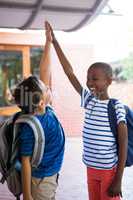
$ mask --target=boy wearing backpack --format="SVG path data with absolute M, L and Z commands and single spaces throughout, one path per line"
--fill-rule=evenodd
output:
M 17 104 L 25 114 L 30 114 L 35 116 L 40 122 L 42 126 L 45 136 L 45 146 L 41 162 L 37 168 L 32 168 L 31 163 L 31 158 L 33 154 L 34 145 L 36 145 L 34 136 L 33 131 L 27 124 L 22 124 L 20 132 L 20 154 L 22 166 L 22 175 L 23 197 L 24 200 L 54 200 L 55 198 L 56 189 L 58 184 L 58 175 L 62 164 L 64 152 L 64 146 L 65 142 L 64 133 L 61 125 L 52 107 L 47 105 L 51 103 L 51 93 L 50 86 L 51 73 L 49 65 L 49 56 L 51 41 L 51 37 L 49 33 L 49 27 L 45 23 L 46 33 L 46 42 L 40 65 L 40 80 L 34 76 L 31 76 L 25 79 L 20 83 L 19 83 L 14 92 L 14 99 Z
M 89 200 L 120 200 L 122 194 L 121 187 L 121 183 L 124 169 L 126 161 L 127 151 L 127 133 L 126 116 L 125 109 L 122 103 L 117 100 L 114 106 L 115 106 L 117 125 L 117 140 L 112 131 L 109 121 L 108 106 L 110 99 L 108 92 L 108 88 L 112 82 L 112 69 L 110 65 L 106 63 L 101 62 L 92 64 L 89 68 L 87 74 L 87 84 L 88 89 L 84 89 L 75 75 L 73 69 L 71 65 L 64 54 L 58 42 L 55 37 L 52 29 L 49 24 L 49 29 L 51 29 L 52 41 L 54 47 L 64 71 L 73 86 L 78 93 L 81 97 L 81 105 L 85 110 L 85 115 L 83 129 L 83 161 L 87 167 L 87 179 L 89 196 Z

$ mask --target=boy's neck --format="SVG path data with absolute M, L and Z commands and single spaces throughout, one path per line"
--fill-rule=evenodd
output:
M 45 108 L 41 109 L 37 109 L 39 110 L 35 111 L 34 115 L 41 115 L 45 113 Z
M 99 98 L 99 100 L 108 100 L 110 98 L 108 97 L 103 97 Z
M 105 100 L 109 99 L 109 97 L 108 93 L 102 93 L 98 94 L 97 98 L 100 100 Z

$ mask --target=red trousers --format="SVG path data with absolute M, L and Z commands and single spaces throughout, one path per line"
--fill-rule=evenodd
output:
M 87 168 L 87 180 L 88 186 L 89 200 L 120 200 L 121 198 L 119 196 L 115 197 L 112 198 L 108 196 L 107 192 L 110 185 L 115 174 L 115 168 L 114 168 L 110 170 L 102 170 L 90 168 Z

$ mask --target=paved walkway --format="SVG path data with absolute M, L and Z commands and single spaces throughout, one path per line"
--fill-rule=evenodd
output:
M 60 177 L 58 190 L 57 191 L 57 200 L 87 200 L 86 178 L 86 169 L 84 165 L 82 163 L 82 140 L 83 139 L 75 137 L 77 138 L 67 138 L 66 141 L 66 149 L 64 162 Z M 133 200 L 133 167 L 131 167 L 125 169 L 123 183 L 123 200 Z M 6 185 L 0 185 L 0 200 L 14 200 L 14 197 L 10 194 L 9 193 L 6 187 Z

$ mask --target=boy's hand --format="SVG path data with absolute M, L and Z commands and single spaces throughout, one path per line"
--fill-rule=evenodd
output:
M 54 42 L 55 39 L 56 41 L 55 36 L 53 30 L 51 26 L 47 20 L 45 23 L 45 28 L 47 33 L 50 34 L 49 37 L 50 35 L 51 42 Z M 47 32 L 47 31 L 48 31 L 49 32 Z
M 111 197 L 121 196 L 122 197 L 121 185 L 121 181 L 114 179 L 111 184 L 108 190 L 108 195 Z
M 50 26 L 48 22 L 46 20 L 45 25 L 45 29 L 46 41 L 48 41 L 52 43 L 53 38 L 52 40 L 52 38 Z

